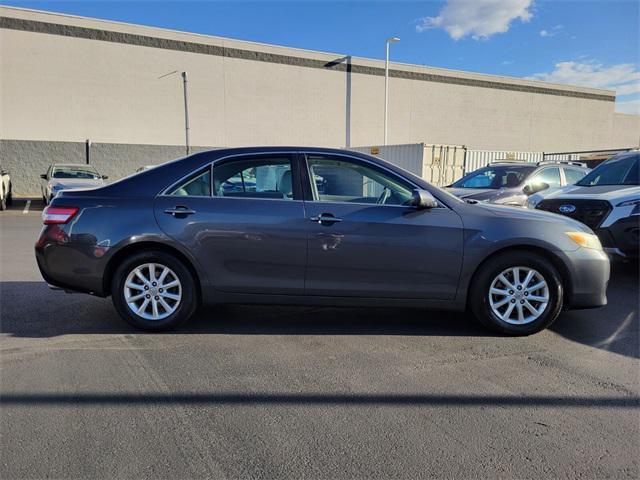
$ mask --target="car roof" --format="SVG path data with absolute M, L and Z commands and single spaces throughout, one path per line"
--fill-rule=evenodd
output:
M 65 167 L 87 167 L 94 168 L 95 170 L 96 167 L 90 164 L 74 163 L 55 163 L 51 165 L 54 167 L 62 166 Z

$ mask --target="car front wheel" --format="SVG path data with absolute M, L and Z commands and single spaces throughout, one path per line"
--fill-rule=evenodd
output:
M 561 278 L 557 270 L 549 260 L 542 256 L 532 252 L 522 251 L 505 252 L 490 259 L 481 266 L 473 281 L 471 288 L 469 305 L 480 322 L 492 329 L 508 335 L 529 335 L 540 331 L 550 326 L 560 313 L 563 303 L 563 287 Z
M 190 271 L 181 261 L 169 254 L 159 251 L 136 253 L 119 265 L 112 279 L 112 300 L 117 311 L 124 320 L 138 328 L 151 331 L 161 331 L 177 327 L 192 316 L 198 305 L 198 297 L 196 291 L 196 284 Z

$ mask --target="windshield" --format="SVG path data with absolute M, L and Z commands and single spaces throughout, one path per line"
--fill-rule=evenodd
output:
M 52 178 L 61 179 L 97 179 L 101 178 L 99 174 L 93 169 L 89 167 L 75 166 L 61 166 L 55 168 L 53 172 Z
M 510 188 L 519 186 L 536 167 L 534 166 L 497 166 L 493 167 L 486 167 L 473 172 L 454 183 L 451 186 L 455 188 L 474 188 L 491 189 Z
M 603 163 L 596 168 L 575 185 L 582 186 L 623 185 L 639 185 L 639 168 L 640 170 L 639 159 L 640 155 L 635 154 L 633 155 L 626 155 L 616 158 L 611 159 Z

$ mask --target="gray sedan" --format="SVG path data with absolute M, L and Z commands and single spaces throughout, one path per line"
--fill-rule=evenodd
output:
M 579 222 L 548 213 L 481 203 L 470 204 L 391 164 L 363 154 L 323 148 L 269 147 L 228 149 L 197 153 L 91 191 L 61 191 L 43 214 L 45 226 L 36 245 L 36 259 L 46 282 L 61 289 L 111 297 L 120 317 L 140 328 L 157 331 L 174 327 L 188 319 L 201 304 L 228 303 L 411 306 L 472 312 L 484 325 L 506 334 L 525 335 L 547 328 L 564 308 L 587 308 L 605 305 L 610 263 L 593 231 Z
M 41 175 L 41 192 L 43 201 L 46 205 L 54 198 L 56 194 L 65 189 L 81 189 L 94 188 L 104 186 L 104 181 L 108 176 L 100 175 L 93 165 L 77 164 L 51 164 L 46 173 Z

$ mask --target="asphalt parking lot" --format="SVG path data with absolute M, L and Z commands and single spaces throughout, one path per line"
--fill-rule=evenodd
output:
M 616 265 L 608 291 L 609 305 L 603 309 L 565 312 L 549 330 L 528 338 L 505 338 L 486 332 L 465 315 L 409 309 L 356 309 L 228 306 L 202 310 L 193 321 L 175 333 L 153 334 L 137 332 L 119 320 L 110 300 L 49 290 L 41 278 L 32 251 L 39 230 L 41 205 L 18 202 L 9 211 L 0 213 L 1 413 L 1 478 L 454 478 L 487 477 L 520 478 L 639 478 L 640 472 L 639 280 L 636 267 Z

